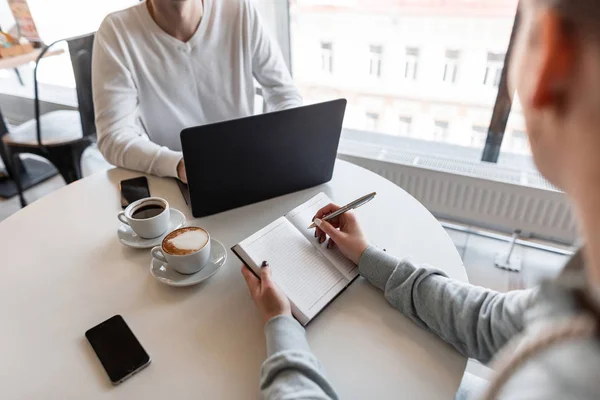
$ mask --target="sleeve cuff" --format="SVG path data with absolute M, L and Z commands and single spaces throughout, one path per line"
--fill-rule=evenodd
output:
M 162 177 L 169 177 L 178 178 L 177 167 L 179 163 L 183 158 L 183 156 L 181 152 L 176 151 L 163 147 L 157 160 L 155 166 L 155 174 Z
M 369 246 L 363 253 L 359 261 L 359 271 L 362 276 L 366 278 L 375 286 L 381 290 L 385 290 L 386 283 L 394 272 L 400 263 L 398 259 L 379 249 L 373 246 Z M 407 269 L 412 268 L 414 271 L 414 266 L 409 263 L 405 263 Z
M 286 350 L 293 350 L 310 351 L 306 337 L 304 328 L 292 317 L 287 315 L 279 315 L 269 320 L 264 329 L 266 338 L 267 352 L 267 357 Z

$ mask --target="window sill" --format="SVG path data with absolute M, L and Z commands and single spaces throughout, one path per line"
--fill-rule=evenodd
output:
M 403 165 L 472 177 L 482 179 L 552 191 L 559 191 L 554 186 L 547 182 L 534 167 L 530 156 L 507 153 L 503 153 L 498 164 L 479 161 L 482 149 L 462 146 L 447 143 L 361 131 L 350 129 L 344 129 L 338 152 L 343 155 Z
M 71 107 L 76 107 L 78 106 L 75 88 L 39 83 L 39 92 L 40 100 L 46 102 Z M 0 81 L 0 94 L 8 95 L 32 100 L 35 99 L 33 82 L 30 80 L 25 80 L 25 85 L 20 85 L 16 79 L 4 79 Z
M 11 123 L 18 124 L 22 123 L 34 118 L 34 89 L 30 78 L 28 81 L 24 75 L 25 85 L 21 86 L 16 79 L 0 79 L 0 108 L 4 117 L 8 119 Z M 40 83 L 39 90 L 41 105 L 41 112 L 44 113 L 57 110 L 62 110 L 66 109 L 71 110 L 77 109 L 78 105 L 75 88 Z

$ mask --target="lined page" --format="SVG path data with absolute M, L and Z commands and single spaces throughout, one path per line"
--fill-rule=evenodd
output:
M 273 279 L 281 288 L 298 309 L 310 319 L 345 287 L 348 281 L 322 254 L 315 250 L 313 246 L 286 218 L 282 217 L 240 243 L 239 245 L 259 267 L 263 261 L 268 261 L 272 271 Z
M 314 216 L 321 208 L 332 202 L 326 194 L 321 192 L 306 202 L 289 212 L 286 217 L 307 240 L 316 248 L 332 263 L 342 272 L 347 279 L 351 280 L 358 275 L 358 267 L 351 261 L 346 258 L 337 248 L 331 249 L 327 249 L 327 241 L 319 245 L 318 239 L 314 237 L 314 229 L 306 229 L 311 223 Z

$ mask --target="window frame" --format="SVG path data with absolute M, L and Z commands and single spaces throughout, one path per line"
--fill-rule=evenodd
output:
M 436 141 L 440 140 L 444 141 L 443 140 L 447 139 L 449 132 L 450 128 L 450 124 L 449 121 L 439 119 L 435 119 L 434 121 L 434 125 L 433 136 Z M 437 136 L 442 136 L 440 137 Z
M 401 135 L 410 136 L 412 135 L 412 129 L 414 120 L 412 116 L 400 115 L 398 118 L 398 122 L 399 128 L 398 130 Z M 406 128 L 404 132 L 402 134 L 402 128 Z
M 421 51 L 419 47 L 411 46 L 406 46 L 404 49 L 404 79 L 410 81 L 416 81 L 418 76 L 419 63 Z M 410 53 L 416 53 L 414 54 L 408 54 Z
M 382 76 L 383 54 L 384 50 L 382 45 L 375 45 L 371 44 L 369 47 L 369 75 L 371 78 L 380 79 Z
M 503 55 L 499 53 L 487 52 L 486 70 L 485 71 L 483 85 L 489 87 L 494 88 L 498 88 L 500 84 L 502 74 L 503 66 L 506 59 L 506 53 Z M 490 60 L 490 58 L 496 58 L 496 56 L 501 56 L 496 59 Z
M 320 52 L 321 66 L 320 71 L 325 74 L 332 75 L 333 73 L 333 50 L 334 46 L 332 41 L 320 41 Z
M 501 77 L 489 127 L 486 142 L 482 154 L 481 161 L 493 163 L 497 163 L 500 155 L 501 148 L 512 107 L 513 99 L 509 89 L 508 80 L 508 73 L 511 63 L 511 59 L 520 21 L 520 2 L 518 3 L 514 21 L 502 71 Z
M 367 124 L 371 124 L 376 128 L 378 125 L 381 118 L 381 115 L 376 112 L 369 111 L 365 112 L 365 119 Z
M 442 82 L 448 84 L 456 84 L 458 79 L 459 66 L 461 57 L 461 51 L 454 49 L 446 49 L 445 54 L 444 69 L 442 78 Z

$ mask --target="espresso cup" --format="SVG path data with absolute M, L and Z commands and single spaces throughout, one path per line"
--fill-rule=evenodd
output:
M 166 266 L 182 274 L 193 274 L 198 272 L 206 266 L 210 258 L 211 246 L 211 242 L 209 233 L 201 227 L 188 226 L 177 229 L 169 233 L 162 241 L 161 246 L 157 246 L 152 249 L 151 253 L 154 258 L 166 264 Z
M 157 238 L 164 234 L 168 229 L 170 220 L 170 211 L 168 202 L 162 198 L 156 197 L 149 197 L 133 202 L 123 211 L 118 214 L 118 219 L 123 223 L 129 225 L 136 234 L 145 239 Z

